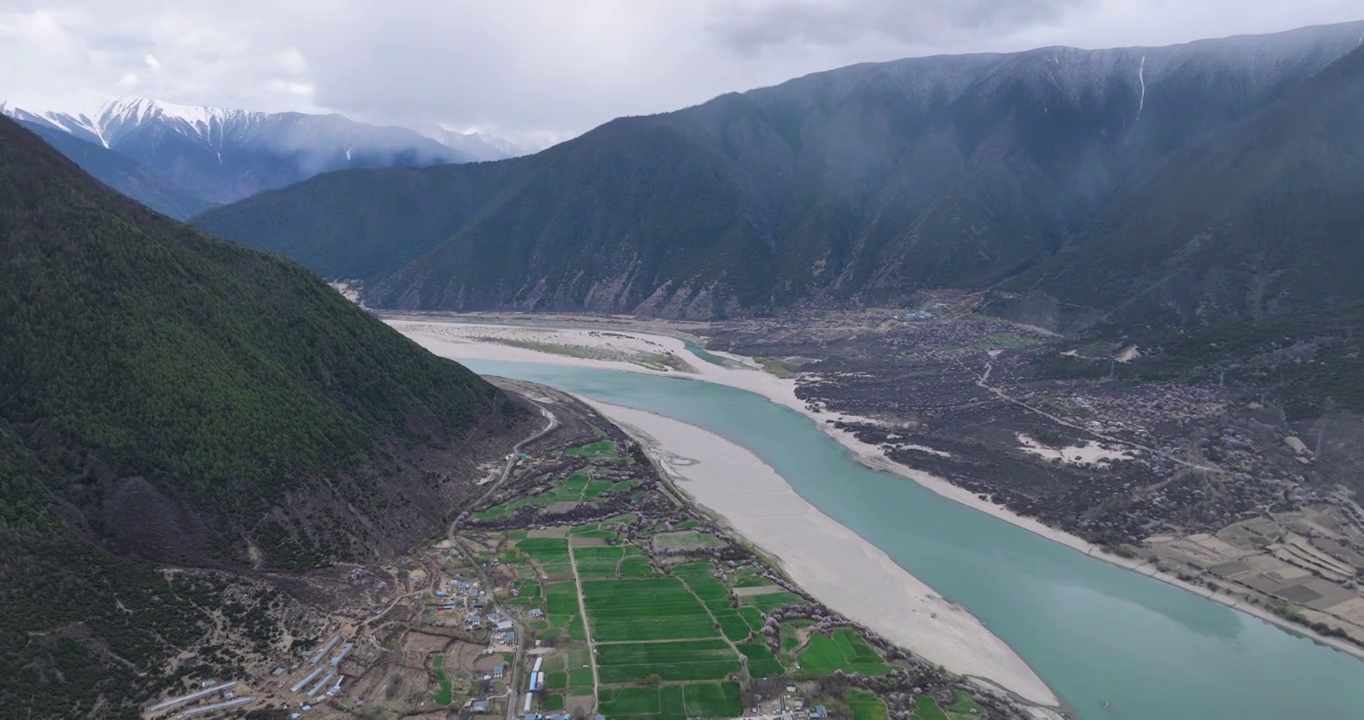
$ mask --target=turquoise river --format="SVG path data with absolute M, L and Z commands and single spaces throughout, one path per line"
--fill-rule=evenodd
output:
M 844 448 L 818 430 L 810 419 L 749 392 L 707 383 L 609 370 L 490 361 L 465 361 L 476 372 L 535 381 L 595 399 L 665 415 L 716 433 L 760 456 L 810 502 L 889 554 L 897 563 L 947 597 L 964 605 L 1009 645 L 1085 720 L 1217 720 L 1364 719 L 1364 662 L 1215 603 L 1085 555 L 928 491 L 910 480 L 873 471 L 854 462 Z

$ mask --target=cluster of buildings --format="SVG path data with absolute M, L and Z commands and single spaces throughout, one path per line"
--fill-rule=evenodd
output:
M 472 613 L 466 617 L 464 623 L 466 628 L 470 630 L 478 629 L 486 626 L 491 628 L 492 634 L 491 638 L 494 644 L 516 645 L 516 630 L 514 622 L 495 611 L 484 614 Z
M 147 709 L 148 714 L 179 711 L 174 717 L 187 718 L 211 712 L 230 709 L 253 702 L 255 698 L 250 696 L 242 697 L 236 696 L 232 689 L 237 685 L 235 681 L 220 683 L 210 680 L 200 682 L 200 690 L 162 701 L 153 705 Z M 182 709 L 180 708 L 188 703 L 212 699 L 217 701 L 210 704 Z M 213 698 L 216 693 L 219 697 Z
M 345 677 L 339 674 L 339 667 L 341 663 L 354 647 L 354 643 L 349 641 L 342 643 L 342 635 L 338 631 L 313 653 L 304 652 L 305 666 L 315 666 L 296 680 L 288 689 L 290 693 L 300 694 L 315 704 L 340 694 Z M 285 672 L 282 667 L 278 667 L 271 673 L 275 677 L 282 676 Z M 306 712 L 311 709 L 311 704 L 305 703 L 300 706 L 300 711 Z M 301 712 L 290 713 L 291 720 L 301 717 Z M 325 665 L 320 662 L 331 653 Z
M 810 706 L 795 685 L 788 685 L 783 693 L 774 698 L 760 701 L 758 706 L 750 709 L 749 713 L 743 716 L 740 720 L 825 720 L 830 716 L 826 706 L 821 704 Z
M 448 610 L 468 608 L 480 609 L 487 606 L 491 602 L 488 592 L 480 588 L 478 581 L 472 582 L 463 581 L 457 576 L 449 580 L 446 588 L 439 588 L 434 591 L 435 596 L 444 600 L 440 606 L 441 610 Z

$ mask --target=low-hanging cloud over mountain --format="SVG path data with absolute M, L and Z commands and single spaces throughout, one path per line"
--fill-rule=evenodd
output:
M 0 0 L 0 98 L 42 107 L 78 108 L 86 96 L 140 95 L 179 103 L 264 110 L 336 111 L 369 122 L 479 130 L 539 145 L 578 133 L 615 116 L 657 112 L 700 102 L 723 92 L 771 84 L 798 75 L 858 62 L 946 52 L 1015 50 L 1050 44 L 1101 46 L 1168 43 L 1204 37 L 1359 19 L 1359 4 L 1345 0 L 1303 0 L 1281 3 L 1228 0 L 905 0 L 704 0 L 584 0 L 572 4 L 513 0 L 495 3 L 406 0 L 374 4 L 337 0 L 242 0 L 232 3 L 168 3 L 157 0 Z

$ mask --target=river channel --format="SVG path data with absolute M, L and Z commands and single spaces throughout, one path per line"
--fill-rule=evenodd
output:
M 1197 596 L 1093 558 L 935 494 L 909 480 L 870 470 L 854 462 L 845 449 L 819 431 L 810 419 L 752 393 L 709 383 L 601 369 L 490 361 L 462 361 L 476 372 L 538 382 L 595 399 L 657 413 L 706 429 L 756 453 L 813 505 L 885 551 L 899 565 L 972 613 L 1020 655 L 1085 720 L 1282 720 L 1288 718 L 1364 718 L 1364 662 Z

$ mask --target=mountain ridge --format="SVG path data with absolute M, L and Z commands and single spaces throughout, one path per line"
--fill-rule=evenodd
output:
M 455 166 L 404 176 L 404 196 L 379 215 L 392 219 L 391 232 L 369 206 L 327 202 L 330 193 L 351 199 L 389 192 L 381 173 L 345 172 L 207 212 L 194 222 L 224 236 L 297 256 L 325 276 L 361 280 L 370 305 L 397 309 L 586 311 L 703 319 L 767 312 L 804 303 L 905 304 L 919 288 L 938 286 L 988 288 L 1066 252 L 1115 198 L 1151 174 L 1185 145 L 1226 130 L 1358 47 L 1363 22 L 1165 47 L 1100 50 L 1045 48 L 1018 53 L 916 58 L 831 70 L 661 115 L 621 118 L 533 156 L 481 167 Z M 453 196 L 459 208 L 441 209 L 440 200 Z
M 346 168 L 405 166 L 418 167 L 485 160 L 506 156 L 490 139 L 451 133 L 440 139 L 405 128 L 358 123 L 338 114 L 276 113 L 174 104 L 146 98 L 122 97 L 104 101 L 94 108 L 72 112 L 33 110 L 10 104 L 0 104 L 0 112 L 35 127 L 41 127 L 47 138 L 58 132 L 100 147 L 139 164 L 146 171 L 101 177 L 106 183 L 155 208 L 182 219 L 210 207 L 238 200 L 266 189 L 282 187 L 328 171 Z M 145 189 L 152 183 L 175 188 L 190 201 L 166 202 L 164 194 Z M 67 143 L 61 145 L 88 161 L 94 151 Z M 149 172 L 156 180 L 144 179 Z
M 223 650 L 224 631 L 239 636 L 233 646 L 273 654 L 296 600 L 242 574 L 258 567 L 279 576 L 340 561 L 381 561 L 438 532 L 481 477 L 480 463 L 500 457 L 535 417 L 513 400 L 458 364 L 436 358 L 357 307 L 305 269 L 272 254 L 227 243 L 175 222 L 95 182 L 42 140 L 6 117 L 0 120 L 0 539 L 0 714 L 41 717 L 140 717 L 142 701 L 190 675 L 230 676 L 247 657 Z M 203 611 L 210 605 L 224 613 L 222 627 Z

